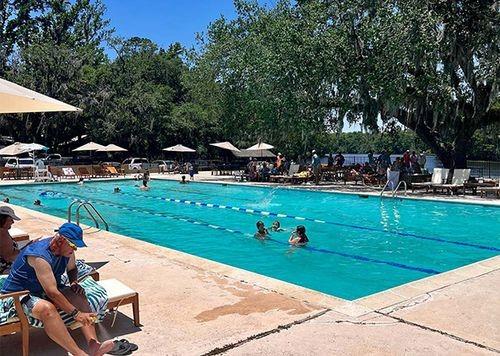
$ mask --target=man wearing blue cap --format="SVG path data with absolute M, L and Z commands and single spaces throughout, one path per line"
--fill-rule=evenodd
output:
M 29 290 L 30 294 L 22 299 L 23 306 L 28 315 L 42 321 L 47 335 L 72 355 L 103 355 L 113 348 L 112 339 L 102 343 L 98 342 L 94 325 L 96 315 L 91 310 L 83 290 L 77 281 L 77 272 L 74 252 L 80 247 L 86 246 L 83 240 L 83 231 L 79 226 L 72 223 L 64 223 L 52 238 L 42 239 L 29 245 L 21 251 L 12 266 L 11 271 L 0 293 L 7 293 L 25 290 Z M 59 313 L 58 308 L 82 324 L 82 331 L 88 343 L 88 353 L 80 349 L 69 333 Z M 61 282 L 61 277 L 66 271 L 72 287 L 65 287 Z

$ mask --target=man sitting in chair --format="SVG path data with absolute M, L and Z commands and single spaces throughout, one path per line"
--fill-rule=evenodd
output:
M 82 228 L 72 223 L 64 223 L 52 238 L 42 239 L 32 243 L 21 251 L 13 264 L 9 275 L 0 293 L 6 293 L 29 290 L 30 294 L 22 299 L 22 303 L 26 314 L 43 322 L 45 331 L 49 337 L 73 355 L 103 355 L 113 349 L 113 341 L 109 340 L 102 343 L 98 342 L 94 324 L 96 316 L 91 310 L 83 289 L 77 282 L 77 272 L 74 252 L 80 247 L 85 247 Z M 76 321 L 82 324 L 82 331 L 88 343 L 88 352 L 81 350 L 69 333 L 57 309 L 62 310 Z M 67 287 L 61 284 L 61 276 L 67 272 L 71 286 Z

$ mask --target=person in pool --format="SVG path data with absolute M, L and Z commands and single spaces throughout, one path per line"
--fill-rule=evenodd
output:
M 264 224 L 262 221 L 258 221 L 256 224 L 258 230 L 254 235 L 254 237 L 258 239 L 263 240 L 267 238 L 269 234 L 268 230 L 266 229 Z
M 37 198 L 34 202 L 34 205 L 37 206 L 41 206 L 42 204 L 40 200 L 38 199 Z
M 305 246 L 309 241 L 309 240 L 306 234 L 306 230 L 304 226 L 303 225 L 299 225 L 296 229 L 291 235 L 289 239 L 289 243 L 292 245 L 297 246 Z
M 282 228 L 281 228 L 280 222 L 277 220 L 272 223 L 272 225 L 271 230 L 275 232 L 280 232 L 285 230 Z
M 186 181 L 186 177 L 184 174 L 181 178 L 181 181 L 178 183 L 183 184 L 188 184 L 189 182 L 190 181 Z
M 76 183 L 79 185 L 83 185 L 84 183 L 84 178 L 82 177 L 80 177 L 78 182 Z
M 122 190 L 118 187 L 114 187 L 114 188 L 113 192 L 116 193 L 122 192 L 120 191 Z
M 143 186 L 147 188 L 148 186 L 148 184 L 150 180 L 150 174 L 149 170 L 146 169 L 146 170 L 142 178 Z

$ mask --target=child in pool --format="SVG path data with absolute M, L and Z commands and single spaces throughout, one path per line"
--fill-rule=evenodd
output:
M 263 222 L 262 221 L 258 221 L 256 224 L 258 230 L 254 235 L 254 237 L 258 239 L 263 240 L 267 238 L 269 233 L 267 229 L 265 227 Z
M 289 243 L 292 245 L 297 246 L 305 246 L 309 241 L 309 240 L 306 234 L 306 230 L 304 226 L 303 225 L 299 225 L 296 229 L 291 235 L 289 239 Z
M 272 224 L 271 230 L 275 232 L 280 232 L 285 230 L 282 228 L 281 227 L 280 222 L 276 220 Z

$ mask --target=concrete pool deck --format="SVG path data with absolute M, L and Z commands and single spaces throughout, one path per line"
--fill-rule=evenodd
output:
M 452 271 L 414 282 L 350 302 L 249 272 L 116 234 L 90 229 L 86 234 L 87 248 L 79 250 L 77 256 L 97 265 L 102 279 L 116 278 L 140 293 L 142 327 L 136 329 L 131 321 L 132 311 L 130 306 L 120 306 L 115 326 L 111 327 L 111 315 L 99 327 L 101 335 L 124 337 L 139 345 L 138 355 L 195 355 L 224 353 L 232 355 L 277 354 L 353 354 L 492 354 L 500 352 L 500 306 L 495 286 L 500 284 L 500 257 L 498 256 Z M 50 235 L 63 220 L 24 208 L 13 206 L 22 219 L 14 225 L 30 233 L 32 238 L 42 235 Z M 66 354 L 46 337 L 43 330 L 31 329 L 31 351 L 37 355 L 61 355 Z M 20 355 L 20 335 L 0 337 L 0 355 Z M 82 342 L 81 332 L 71 332 Z

